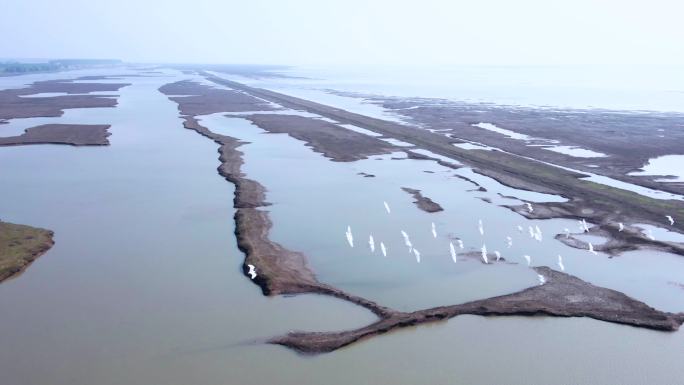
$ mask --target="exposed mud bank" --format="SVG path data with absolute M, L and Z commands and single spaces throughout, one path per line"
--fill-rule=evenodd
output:
M 0 137 L 0 146 L 36 144 L 64 144 L 76 146 L 109 145 L 108 137 L 110 134 L 108 131 L 110 125 L 89 125 L 67 124 L 47 124 L 29 128 L 21 135 L 10 137 Z
M 412 195 L 415 200 L 414 203 L 417 207 L 424 211 L 429 213 L 433 213 L 438 212 L 443 210 L 442 206 L 435 202 L 431 199 L 422 195 L 421 191 L 419 190 L 406 187 L 402 187 L 402 190 Z
M 47 117 L 58 117 L 62 115 L 64 109 L 115 107 L 117 103 L 116 98 L 100 95 L 87 95 L 92 92 L 114 92 L 131 84 L 127 83 L 77 83 L 71 80 L 50 80 L 33 83 L 30 87 L 16 89 L 0 90 L 0 121 L 18 118 Z M 44 97 L 25 97 L 30 95 L 43 93 L 65 93 L 70 95 Z M 80 78 L 75 80 L 89 80 Z
M 470 314 L 490 316 L 519 315 L 542 315 L 568 317 L 590 317 L 600 320 L 666 331 L 676 330 L 684 320 L 684 315 L 659 311 L 616 291 L 595 286 L 578 278 L 543 267 L 534 268 L 538 274 L 543 275 L 546 281 L 543 285 L 532 287 L 516 293 L 456 305 L 444 306 L 407 313 L 394 310 L 361 297 L 350 294 L 319 281 L 307 264 L 306 256 L 299 252 L 289 250 L 268 238 L 271 225 L 266 209 L 265 190 L 257 181 L 250 180 L 241 172 L 242 154 L 238 149 L 242 142 L 228 136 L 214 133 L 196 121 L 195 116 L 183 111 L 199 111 L 208 114 L 233 110 L 255 111 L 262 100 L 254 98 L 256 104 L 227 105 L 211 102 L 201 108 L 193 105 L 185 106 L 186 99 L 192 98 L 171 98 L 179 104 L 179 109 L 185 120 L 185 127 L 193 130 L 219 144 L 220 160 L 219 173 L 236 186 L 234 202 L 236 208 L 235 221 L 238 246 L 245 254 L 243 268 L 246 276 L 250 264 L 256 266 L 257 276 L 254 280 L 265 295 L 309 293 L 328 295 L 365 307 L 378 316 L 379 320 L 365 327 L 348 331 L 325 333 L 294 332 L 271 339 L 270 343 L 283 345 L 304 353 L 318 353 L 329 352 L 357 341 L 398 328 L 446 319 L 462 314 Z M 232 93 L 232 90 L 218 90 L 203 86 L 192 86 L 200 101 L 222 92 Z M 164 86 L 160 90 L 178 96 L 179 89 Z M 419 194 L 419 201 L 426 202 L 426 198 L 421 196 L 418 190 L 408 189 L 409 194 Z M 221 94 L 218 98 L 225 102 L 231 98 Z
M 353 330 L 338 332 L 293 332 L 271 339 L 272 343 L 283 345 L 303 353 L 320 353 L 329 352 L 363 339 L 388 332 L 395 329 L 443 320 L 465 314 L 489 316 L 525 315 L 529 316 L 542 315 L 562 317 L 590 317 L 598 320 L 666 331 L 676 331 L 684 320 L 684 313 L 674 314 L 656 310 L 619 292 L 593 285 L 573 276 L 553 270 L 547 267 L 535 267 L 537 273 L 544 276 L 546 283 L 511 294 L 455 305 L 432 308 L 408 313 L 398 312 L 365 327 Z

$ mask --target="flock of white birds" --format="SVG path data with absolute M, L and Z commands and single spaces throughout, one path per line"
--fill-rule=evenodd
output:
M 414 255 L 418 264 L 421 260 L 421 253 L 413 245 L 407 232 L 403 230 L 400 230 L 405 245 L 410 253 Z M 542 230 L 536 225 L 528 227 L 529 236 L 537 241 L 542 242 L 543 238 Z M 456 246 L 450 240 L 449 245 L 449 253 L 454 263 L 458 262 Z M 347 226 L 345 236 L 350 247 L 354 248 L 354 241 L 351 226 Z M 482 261 L 486 264 L 490 263 L 486 245 L 483 243 L 481 249 L 481 255 Z M 589 226 L 585 219 L 579 220 L 579 228 L 582 233 L 589 232 Z M 557 265 L 561 271 L 565 271 L 565 267 L 562 256 L 558 254 Z M 375 253 L 375 241 L 371 233 L 368 242 L 371 252 Z M 478 230 L 481 236 L 484 236 L 485 232 L 483 221 L 479 218 L 478 223 Z M 437 238 L 437 231 L 435 223 L 431 222 L 431 231 L 433 238 Z M 387 249 L 383 242 L 380 242 L 380 248 L 383 256 L 387 257 Z M 587 242 L 588 246 L 588 252 L 597 255 L 592 242 Z M 526 262 L 527 266 L 531 266 L 532 262 L 531 256 L 523 254 L 523 258 Z M 513 238 L 507 235 L 506 240 L 507 247 L 511 248 L 513 244 Z M 387 214 L 391 214 L 391 210 L 388 203 L 384 200 L 383 204 Z M 538 274 L 539 285 L 545 284 L 546 280 L 544 276 Z M 455 239 L 460 250 L 464 250 L 464 243 L 459 239 Z M 501 259 L 501 252 L 495 249 L 496 262 Z M 533 212 L 534 208 L 531 203 L 525 203 L 529 212 Z M 673 216 L 665 216 L 672 226 L 675 222 Z M 651 239 L 655 239 L 648 229 L 645 234 Z M 570 237 L 570 230 L 566 228 L 564 230 L 566 237 Z M 523 233 L 524 229 L 520 224 L 517 227 L 518 232 Z M 623 223 L 618 223 L 619 231 L 623 231 L 624 227 Z

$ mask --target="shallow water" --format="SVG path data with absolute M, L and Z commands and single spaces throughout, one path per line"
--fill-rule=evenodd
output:
M 266 88 L 273 91 L 296 97 L 313 101 L 363 115 L 379 119 L 392 121 L 397 123 L 408 124 L 401 115 L 397 114 L 393 110 L 385 108 L 362 97 L 343 96 L 339 94 L 326 90 L 308 87 L 305 79 L 298 79 L 293 81 L 284 77 L 275 82 L 265 81 L 254 78 L 248 78 L 236 75 L 215 72 L 211 72 L 216 76 L 246 84 L 256 87 Z
M 527 135 L 518 133 L 514 131 L 501 128 L 491 123 L 485 123 L 481 122 L 476 124 L 471 125 L 477 127 L 501 134 L 513 139 L 520 140 L 529 141 L 538 140 L 538 139 Z
M 8 384 L 238 384 L 349 384 L 394 383 L 543 384 L 563 382 L 578 384 L 670 384 L 679 382 L 684 372 L 678 361 L 684 351 L 684 334 L 656 332 L 584 319 L 464 317 L 379 336 L 329 354 L 305 358 L 281 347 L 262 344 L 262 339 L 291 330 L 332 330 L 359 327 L 375 319 L 367 310 L 323 296 L 265 297 L 239 270 L 244 257 L 236 248 L 233 232 L 232 186 L 217 174 L 217 144 L 183 127 L 174 104 L 155 90 L 163 83 L 187 78 L 176 73 L 168 78 L 131 78 L 135 85 L 122 89 L 118 108 L 81 111 L 84 118 L 113 124 L 110 147 L 86 148 L 47 145 L 0 148 L 0 172 L 0 216 L 5 220 L 54 229 L 57 244 L 21 276 L 0 285 L 0 307 L 7 310 L 0 319 L 0 328 L 8 330 L 0 347 L 0 373 Z M 407 159 L 402 152 L 355 162 L 332 162 L 285 134 L 265 134 L 243 119 L 213 114 L 202 121 L 212 129 L 253 141 L 239 148 L 246 153 L 244 171 L 267 186 L 274 239 L 295 250 L 304 251 L 321 280 L 401 309 L 460 302 L 536 285 L 536 274 L 525 266 L 522 254 L 532 255 L 534 265 L 555 265 L 560 252 L 568 273 L 623 291 L 661 309 L 684 310 L 684 290 L 667 282 L 680 281 L 684 258 L 662 253 L 636 252 L 610 259 L 567 247 L 552 237 L 567 227 L 576 230 L 576 220 L 530 221 L 505 208 L 483 202 L 473 184 L 453 176 L 454 170 L 431 161 Z M 476 258 L 461 256 L 455 265 L 447 252 L 450 239 L 462 238 L 468 251 L 478 251 L 484 241 L 490 251 L 500 250 L 509 263 L 484 265 Z M 418 188 L 446 209 L 432 215 L 419 210 L 401 187 Z M 424 257 L 419 265 L 403 244 L 400 230 L 406 230 Z M 369 233 L 388 246 L 389 256 L 371 252 L 366 243 Z M 545 236 L 541 243 L 518 231 L 515 226 L 540 226 Z M 357 247 L 349 248 L 343 235 L 347 225 L 351 225 Z M 477 219 L 483 219 L 484 237 L 478 232 Z M 505 192 L 493 183 L 488 194 Z M 513 237 L 513 247 L 507 249 L 505 236 Z M 436 224 L 437 239 L 431 235 L 431 222 Z M 375 178 L 360 177 L 357 172 L 375 174 Z M 391 206 L 391 215 L 384 210 L 383 200 Z
M 644 175 L 667 176 L 673 176 L 670 178 L 664 178 L 658 179 L 658 181 L 671 182 L 684 182 L 684 155 L 667 155 L 651 159 L 642 167 L 642 171 L 631 172 L 629 175 L 633 175 L 637 176 Z
M 602 254 L 598 256 L 565 245 L 552 238 L 568 228 L 575 232 L 578 223 L 573 220 L 528 220 L 508 209 L 484 202 L 478 197 L 502 195 L 533 202 L 564 201 L 563 197 L 514 189 L 463 168 L 453 170 L 428 160 L 413 160 L 400 153 L 378 156 L 355 162 L 332 162 L 285 134 L 268 134 L 246 120 L 215 115 L 202 117 L 202 123 L 211 129 L 250 142 L 241 147 L 245 158 L 244 173 L 264 184 L 268 191 L 266 199 L 274 205 L 267 207 L 274 222 L 272 238 L 288 247 L 306 253 L 314 270 L 322 281 L 402 310 L 408 310 L 459 302 L 507 293 L 536 283 L 536 274 L 527 267 L 522 255 L 532 255 L 532 266 L 547 265 L 557 268 L 557 255 L 562 254 L 568 273 L 594 278 L 593 269 L 609 274 L 631 271 L 637 263 L 625 257 L 620 264 Z M 508 263 L 483 265 L 477 255 L 469 257 L 462 254 L 454 264 L 449 256 L 449 242 L 461 239 L 465 246 L 464 252 L 478 252 L 484 243 L 490 252 L 499 250 Z M 430 214 L 419 210 L 401 187 L 415 188 L 442 206 L 446 211 Z M 650 287 L 624 285 L 627 292 L 645 301 L 655 298 Z M 667 274 L 684 270 L 684 258 L 674 257 L 675 268 L 654 264 L 649 268 Z M 465 173 L 488 188 L 487 194 L 473 190 L 473 184 L 452 176 Z M 367 242 L 371 234 L 377 246 L 382 241 L 387 247 L 389 256 L 383 257 L 379 251 L 371 252 Z M 413 247 L 420 251 L 422 258 L 419 264 L 404 243 L 401 230 L 409 235 Z M 543 234 L 541 243 L 528 235 L 529 226 L 539 226 Z M 351 226 L 355 246 L 350 248 L 344 235 L 347 226 Z M 483 220 L 484 236 L 478 232 L 478 219 Z M 587 255 L 596 258 L 598 268 L 587 261 Z M 438 238 L 433 238 L 430 227 L 434 221 Z M 392 214 L 385 212 L 383 202 L 388 202 Z M 372 179 L 359 176 L 360 172 L 375 175 Z M 512 237 L 513 245 L 509 250 L 506 239 Z M 518 224 L 524 228 L 522 233 L 517 230 Z
M 532 144 L 529 146 L 537 146 L 547 150 L 575 157 L 580 157 L 584 158 L 593 157 L 604 157 L 608 155 L 574 146 L 554 145 L 538 144 Z M 483 129 L 501 134 L 513 139 L 537 143 L 541 142 L 552 143 L 559 143 L 559 141 L 532 137 L 527 135 L 518 133 L 514 131 L 502 128 L 490 123 L 482 123 L 472 124 L 472 126 L 478 127 Z
M 215 172 L 218 164 L 216 144 L 182 127 L 175 105 L 155 90 L 162 84 L 176 79 L 131 79 L 137 84 L 122 90 L 121 106 L 104 111 L 84 110 L 84 118 L 100 119 L 112 124 L 111 147 L 87 148 L 47 145 L 0 148 L 0 163 L 13 166 L 0 168 L 0 210 L 3 220 L 54 229 L 56 245 L 20 276 L 0 285 L 0 306 L 9 310 L 0 317 L 0 328 L 13 331 L 4 335 L 0 351 L 0 369 L 7 384 L 67 384 L 144 383 L 147 376 L 162 378 L 169 373 L 181 374 L 177 383 L 188 383 L 187 373 L 176 373 L 175 364 L 183 365 L 214 350 L 223 356 L 242 345 L 296 328 L 330 330 L 365 325 L 376 318 L 365 309 L 326 297 L 309 295 L 292 298 L 268 298 L 240 272 L 243 256 L 236 247 L 233 234 L 232 186 Z M 226 363 L 211 362 L 202 367 L 209 373 L 225 369 Z M 226 379 L 225 375 L 213 377 L 200 376 L 197 383 L 216 383 Z M 136 380 L 121 380 L 135 374 Z
M 130 75 L 137 75 L 138 73 L 133 66 L 111 66 L 113 67 L 99 68 L 68 70 L 52 73 L 39 73 L 11 76 L 0 76 L 0 90 L 10 89 L 23 88 L 37 81 L 56 80 L 71 80 L 79 77 L 88 76 L 107 76 Z M 100 80 L 89 80 L 79 81 L 84 83 L 101 82 L 110 82 L 119 83 L 121 80 Z
M 113 112 L 111 107 L 103 107 L 101 108 L 85 108 L 65 109 L 63 115 L 59 117 L 39 117 L 33 118 L 11 119 L 7 121 L 7 124 L 0 124 L 0 137 L 8 137 L 22 135 L 26 129 L 37 126 L 47 124 L 109 124 L 107 119 Z
M 415 145 L 414 144 L 405 142 L 397 139 L 391 138 L 383 138 L 379 139 L 382 140 L 395 146 L 400 147 L 415 147 Z
M 415 149 L 411 149 L 411 152 L 416 153 L 427 156 L 431 158 L 437 159 L 442 161 L 443 162 L 450 164 L 453 166 L 462 166 L 462 164 L 456 160 L 439 154 L 437 154 L 428 150 L 417 148 L 413 148 Z
M 384 134 L 380 134 L 373 131 L 369 130 L 350 124 L 337 124 L 341 127 L 360 133 L 370 136 L 376 137 L 380 137 Z
M 584 242 L 591 243 L 595 246 L 600 245 L 608 241 L 609 240 L 605 237 L 601 236 L 592 234 L 575 234 L 577 235 L 573 235 L 573 237 L 580 240 Z
M 684 234 L 675 231 L 671 231 L 663 227 L 656 226 L 648 224 L 634 224 L 634 226 L 646 231 L 647 234 L 652 235 L 655 239 L 667 241 L 672 242 L 684 243 Z
M 544 146 L 543 149 L 567 155 L 574 157 L 587 158 L 593 158 L 606 157 L 607 155 L 602 153 L 578 147 L 574 146 L 562 146 L 558 145 L 556 146 Z
M 617 113 L 640 113 L 646 111 L 673 111 L 684 112 L 684 92 L 673 92 L 674 87 L 684 90 L 684 77 L 677 67 L 661 67 L 553 66 L 508 66 L 483 67 L 458 66 L 451 68 L 341 68 L 295 67 L 283 72 L 296 77 L 252 78 L 216 73 L 217 76 L 303 98 L 374 117 L 406 124 L 394 111 L 369 102 L 363 95 L 376 95 L 405 98 L 443 98 L 465 102 L 541 108 L 550 110 L 577 109 L 574 113 L 589 113 L 591 109 L 610 109 Z M 634 192 L 651 198 L 684 200 L 683 196 L 624 182 L 598 174 L 589 174 L 586 180 Z M 558 146 L 546 149 L 577 157 L 599 157 L 603 154 L 583 148 Z M 456 147 L 469 150 L 491 150 L 495 148 L 474 143 L 455 143 Z M 639 88 L 625 90 L 625 79 L 630 79 L 630 85 L 635 86 L 633 73 L 638 73 Z M 517 136 L 522 134 L 499 128 L 502 134 Z M 357 97 L 340 97 L 338 92 L 346 92 Z M 595 88 L 598 83 L 604 85 L 599 89 Z
M 495 148 L 484 145 L 466 142 L 462 143 L 454 143 L 453 146 L 463 149 L 468 150 L 492 150 Z
M 585 175 L 587 176 L 579 178 L 581 179 L 601 184 L 636 193 L 650 198 L 664 200 L 684 200 L 684 196 L 659 190 L 648 188 L 643 186 L 621 181 L 606 176 L 579 170 L 549 162 L 543 161 L 533 158 L 510 153 L 499 148 L 492 147 L 479 143 L 470 141 L 463 143 L 455 143 L 454 146 L 464 149 L 471 150 L 494 150 L 504 152 L 512 155 L 517 156 L 542 163 L 565 170 Z

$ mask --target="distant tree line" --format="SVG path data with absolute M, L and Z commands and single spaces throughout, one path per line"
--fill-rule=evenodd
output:
M 57 60 L 52 60 L 45 62 L 32 63 L 11 61 L 7 62 L 0 62 L 0 73 L 11 74 L 15 74 L 37 72 L 45 72 L 87 67 L 90 66 L 112 65 L 121 63 L 121 60 L 108 59 L 61 59 Z

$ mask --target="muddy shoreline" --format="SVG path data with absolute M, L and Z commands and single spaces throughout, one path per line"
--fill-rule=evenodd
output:
M 378 316 L 379 320 L 372 324 L 359 329 L 333 333 L 317 333 L 295 332 L 271 339 L 270 343 L 282 345 L 304 353 L 320 353 L 332 351 L 364 338 L 387 332 L 396 328 L 441 320 L 463 314 L 494 315 L 537 315 L 590 317 L 600 320 L 666 331 L 676 331 L 684 320 L 682 315 L 658 311 L 619 292 L 594 286 L 575 277 L 543 267 L 536 268 L 537 272 L 547 277 L 547 282 L 543 285 L 526 289 L 517 293 L 475 301 L 464 304 L 439 307 L 407 313 L 394 310 L 320 282 L 307 264 L 306 256 L 301 253 L 287 249 L 267 237 L 272 224 L 267 215 L 264 187 L 256 181 L 250 180 L 241 172 L 242 154 L 237 148 L 243 143 L 234 138 L 214 133 L 196 121 L 196 115 L 190 112 L 201 111 L 206 114 L 235 110 L 256 111 L 263 102 L 255 97 L 250 105 L 230 105 L 222 106 L 218 103 L 198 107 L 184 104 L 190 97 L 169 97 L 177 103 L 186 128 L 191 129 L 219 144 L 220 161 L 219 173 L 236 186 L 234 198 L 235 214 L 235 232 L 239 247 L 245 254 L 242 271 L 246 276 L 249 264 L 256 266 L 257 276 L 254 281 L 266 295 L 312 293 L 332 296 L 365 307 Z M 199 98 L 209 97 L 204 92 L 209 87 L 185 83 L 181 88 L 192 89 L 193 95 L 202 94 Z M 168 95 L 181 95 L 178 83 L 161 87 L 160 91 Z M 231 90 L 221 90 L 221 100 L 231 100 Z M 218 90 L 212 89 L 206 92 L 216 94 Z

